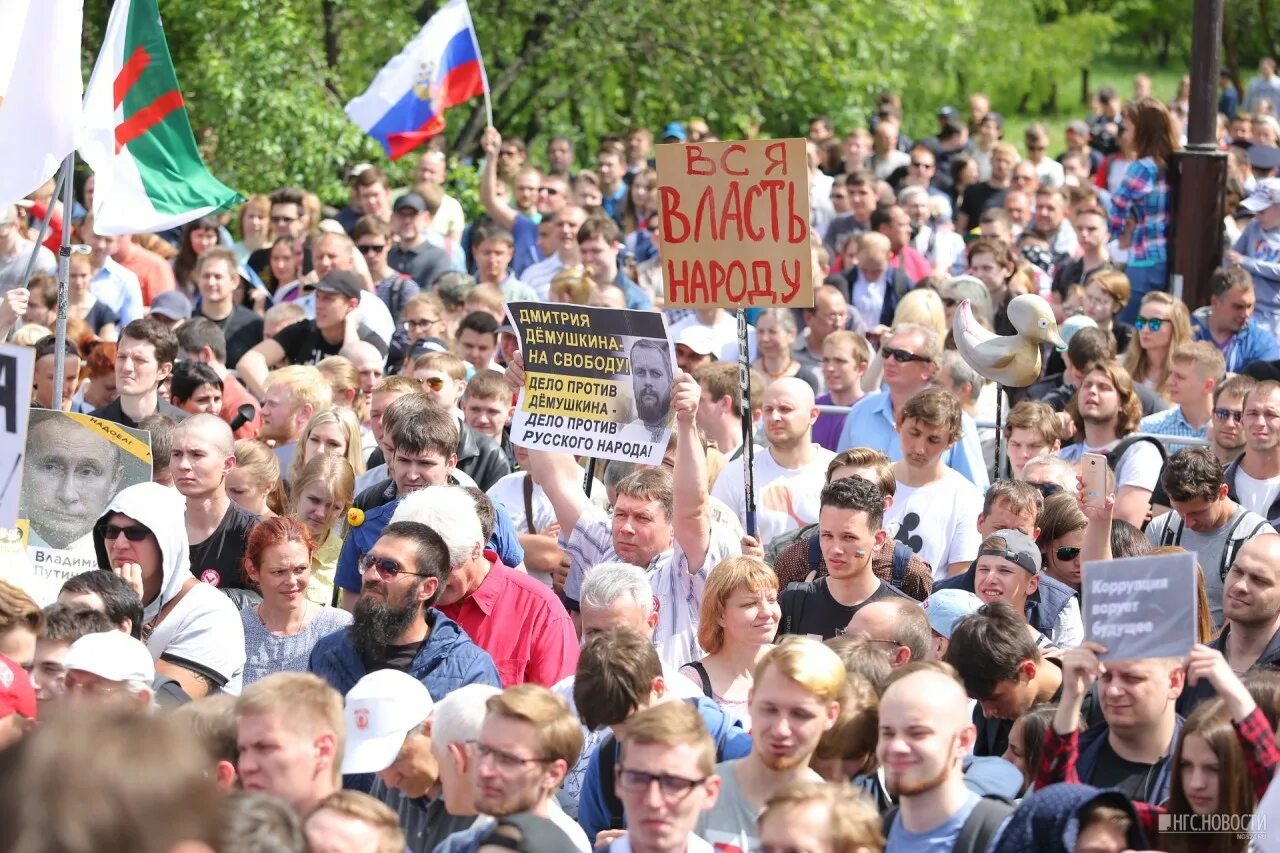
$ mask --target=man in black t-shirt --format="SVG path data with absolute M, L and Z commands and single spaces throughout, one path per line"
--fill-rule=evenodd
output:
M 170 469 L 175 488 L 186 498 L 185 520 L 190 548 L 191 572 L 202 581 L 223 589 L 245 587 L 241 568 L 249 532 L 260 518 L 230 500 L 225 491 L 226 474 L 235 466 L 234 439 L 229 425 L 219 417 L 209 414 L 198 414 L 190 417 L 175 429 L 171 442 Z
M 318 280 L 315 286 L 315 319 L 300 321 L 283 329 L 255 346 L 240 359 L 237 369 L 240 378 L 251 391 L 260 398 L 265 394 L 265 379 L 270 369 L 282 364 L 306 365 L 315 364 L 331 355 L 338 355 L 344 346 L 360 340 L 370 343 L 385 357 L 386 345 L 381 338 L 359 324 L 357 311 L 363 286 L 358 276 L 348 270 L 334 269 Z
M 1002 207 L 1004 200 L 1010 189 L 1013 171 L 1019 161 L 1016 149 L 1008 143 L 999 143 L 993 149 L 991 161 L 991 174 L 988 180 L 969 186 L 965 191 L 956 212 L 956 232 L 963 234 L 979 224 L 982 213 L 989 208 Z
M 888 538 L 883 526 L 884 497 L 878 486 L 857 476 L 831 482 L 822 491 L 817 535 L 828 574 L 816 581 L 790 584 L 781 597 L 781 619 L 779 635 L 790 634 L 813 635 L 827 640 L 842 631 L 859 608 L 873 601 L 905 596 L 889 585 L 881 582 L 872 571 L 872 554 Z
M 229 249 L 216 246 L 207 250 L 199 259 L 196 270 L 197 284 L 201 299 L 198 314 L 214 323 L 222 331 L 226 344 L 226 363 L 236 364 L 243 355 L 263 339 L 263 319 L 253 311 L 235 303 L 234 298 L 239 279 L 236 257 Z

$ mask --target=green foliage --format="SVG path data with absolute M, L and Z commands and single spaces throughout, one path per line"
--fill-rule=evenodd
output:
M 1055 89 L 1117 41 L 1128 45 L 1137 30 L 1189 28 L 1189 0 L 805 0 L 682 2 L 651 0 L 472 0 L 471 6 L 493 91 L 495 125 L 535 146 L 556 132 L 579 140 L 579 157 L 588 157 L 602 137 L 638 124 L 657 129 L 670 121 L 702 116 L 721 137 L 801 135 L 812 115 L 829 114 L 841 128 L 865 120 L 878 92 L 889 88 L 901 94 L 913 136 L 932 132 L 932 112 L 945 102 L 961 106 L 965 93 L 983 88 L 1005 112 L 1053 107 Z M 284 185 L 304 185 L 332 203 L 346 200 L 341 178 L 348 165 L 365 159 L 389 167 L 379 146 L 347 119 L 341 107 L 365 89 L 379 69 L 405 45 L 440 1 L 424 0 L 420 9 L 398 0 L 283 0 L 161 0 L 164 23 L 191 118 L 212 172 L 243 193 L 262 192 Z M 472 155 L 484 123 L 484 102 L 478 98 L 448 114 L 450 148 L 464 159 Z M 107 16 L 106 3 L 86 5 L 86 62 L 91 65 Z M 456 194 L 469 199 L 472 176 L 460 176 Z M 409 158 L 389 170 L 407 179 Z M 1073 102 L 1076 92 L 1060 92 L 1058 99 Z

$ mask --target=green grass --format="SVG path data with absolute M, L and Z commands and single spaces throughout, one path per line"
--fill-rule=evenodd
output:
M 1081 77 L 1078 72 L 1071 77 L 1059 81 L 1058 111 L 1052 115 L 1042 115 L 1038 109 L 1025 114 L 1013 113 L 1016 104 L 998 104 L 993 107 L 1003 114 L 1006 120 L 1004 138 L 1022 150 L 1025 129 L 1031 124 L 1040 123 L 1047 128 L 1051 138 L 1050 155 L 1054 156 L 1062 150 L 1065 125 L 1072 120 L 1085 118 L 1089 112 L 1089 103 L 1080 101 Z M 1168 67 L 1160 68 L 1153 64 L 1124 59 L 1106 59 L 1096 62 L 1090 69 L 1089 84 L 1091 92 L 1105 86 L 1113 87 L 1125 100 L 1132 96 L 1134 75 L 1145 72 L 1152 80 L 1152 95 L 1166 101 L 1174 99 L 1180 79 L 1188 71 L 1179 61 L 1172 59 Z

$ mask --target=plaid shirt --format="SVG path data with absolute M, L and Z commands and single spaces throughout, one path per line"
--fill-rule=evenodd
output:
M 1180 406 L 1175 407 L 1143 417 L 1140 421 L 1138 432 L 1202 439 L 1208 438 L 1208 422 L 1201 428 L 1193 427 L 1182 413 Z M 1173 444 L 1167 447 L 1167 451 L 1171 454 L 1183 449 L 1188 446 Z
M 1258 799 L 1264 795 L 1280 762 L 1280 756 L 1270 724 L 1260 708 L 1256 708 L 1242 721 L 1233 723 L 1245 758 L 1247 771 Z M 1076 769 L 1079 732 L 1074 731 L 1065 736 L 1058 735 L 1051 724 L 1047 729 L 1034 785 L 1036 790 L 1061 782 L 1081 784 Z M 1167 809 L 1161 806 L 1134 800 L 1133 804 L 1148 840 L 1157 844 L 1158 815 L 1167 813 Z
M 1129 219 L 1135 220 L 1136 224 L 1132 237 L 1130 255 L 1133 260 L 1154 263 L 1166 261 L 1168 257 L 1166 236 L 1169 229 L 1169 189 L 1167 179 L 1151 158 L 1145 157 L 1131 163 L 1120 186 L 1112 197 L 1112 214 L 1110 218 L 1110 231 L 1113 238 L 1119 239 L 1125 230 Z

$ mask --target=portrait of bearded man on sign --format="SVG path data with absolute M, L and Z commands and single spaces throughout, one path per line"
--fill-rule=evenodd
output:
M 651 339 L 638 341 L 633 345 L 630 354 L 632 388 L 637 417 L 657 440 L 663 430 L 667 428 L 669 421 L 673 370 L 669 350 L 665 342 Z

